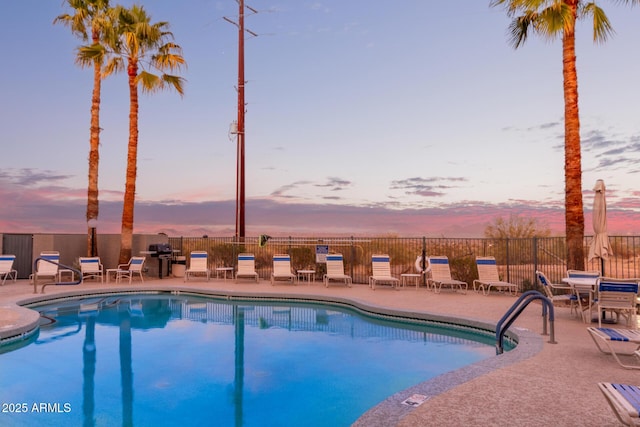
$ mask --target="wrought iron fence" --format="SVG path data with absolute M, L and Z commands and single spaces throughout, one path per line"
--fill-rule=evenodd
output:
M 259 237 L 245 237 L 244 242 L 236 242 L 233 237 L 170 237 L 169 243 L 187 257 L 192 250 L 204 250 L 208 252 L 212 268 L 219 267 L 236 267 L 238 254 L 246 252 L 255 254 L 256 268 L 261 278 L 268 279 L 271 274 L 273 254 L 290 254 L 292 266 L 294 270 L 311 269 L 316 271 L 316 278 L 321 279 L 326 267 L 317 258 L 318 251 L 320 259 L 325 250 L 331 253 L 341 253 L 344 258 L 346 273 L 352 276 L 354 283 L 367 283 L 371 272 L 371 256 L 375 254 L 388 254 L 391 259 L 392 273 L 397 276 L 416 272 L 417 257 L 424 255 L 446 255 L 449 259 L 452 276 L 471 284 L 476 277 L 475 256 L 492 256 L 496 259 L 502 279 L 519 285 L 522 291 L 536 288 L 535 271 L 542 270 L 553 282 L 559 282 L 566 272 L 566 242 L 564 237 L 527 238 L 517 239 L 448 238 L 352 237 L 283 237 L 271 238 L 262 245 Z M 610 242 L 614 255 L 605 260 L 595 259 L 585 261 L 586 269 L 602 271 L 604 276 L 621 278 L 640 277 L 640 236 L 610 236 Z M 585 254 L 587 254 L 591 237 L 584 237 Z

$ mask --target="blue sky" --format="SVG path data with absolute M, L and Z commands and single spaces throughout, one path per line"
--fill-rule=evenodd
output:
M 246 27 L 259 36 L 246 38 L 246 148 L 247 234 L 383 234 L 440 236 L 477 235 L 496 217 L 512 214 L 535 216 L 561 234 L 564 230 L 563 109 L 560 41 L 550 42 L 532 38 L 518 51 L 507 45 L 508 18 L 501 9 L 489 9 L 489 1 L 360 0 L 280 1 L 246 1 L 260 13 L 246 17 Z M 222 18 L 237 19 L 237 1 L 184 0 L 150 0 L 142 3 L 155 21 L 168 21 L 188 64 L 185 97 L 169 92 L 141 97 L 138 176 L 135 231 L 181 235 L 233 235 L 234 228 L 236 148 L 228 130 L 237 113 L 237 29 Z M 65 8 L 61 0 L 25 0 L 3 4 L 0 26 L 5 61 L 0 70 L 0 136 L 4 153 L 0 158 L 0 232 L 84 232 L 85 224 L 89 113 L 93 71 L 74 65 L 74 49 L 79 43 L 65 27 L 51 23 Z M 640 234 L 640 126 L 638 121 L 640 10 L 602 2 L 617 34 L 604 45 L 594 45 L 588 23 L 578 27 L 577 58 L 580 102 L 586 234 L 590 233 L 591 190 L 597 179 L 605 179 L 611 232 Z M 100 231 L 118 233 L 125 176 L 129 105 L 126 77 L 119 74 L 104 81 L 101 106 Z

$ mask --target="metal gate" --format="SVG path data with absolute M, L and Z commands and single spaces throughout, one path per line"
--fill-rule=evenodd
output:
M 28 279 L 32 271 L 33 236 L 30 234 L 2 234 L 2 252 L 5 254 L 12 254 L 16 256 L 13 267 L 18 273 L 18 279 Z

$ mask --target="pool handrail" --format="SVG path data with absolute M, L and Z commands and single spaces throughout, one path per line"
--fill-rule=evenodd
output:
M 496 355 L 504 353 L 504 348 L 503 344 L 505 332 L 522 312 L 530 302 L 537 299 L 541 300 L 542 304 L 543 330 L 542 334 L 547 336 L 547 310 L 549 311 L 548 315 L 549 325 L 549 343 L 556 344 L 554 326 L 554 308 L 550 299 L 537 290 L 530 290 L 520 295 L 518 299 L 499 321 L 496 326 Z
M 78 280 L 74 280 L 69 282 L 64 282 L 58 281 L 50 283 L 44 283 L 41 289 L 41 293 L 44 294 L 44 290 L 46 286 L 51 285 L 78 285 L 82 283 L 82 276 L 81 271 L 77 269 L 51 260 L 46 257 L 40 256 L 34 260 L 33 266 L 33 270 L 37 272 L 38 262 L 41 260 L 58 266 L 71 271 L 74 273 L 74 277 L 78 277 Z M 34 289 L 34 293 L 37 294 L 37 287 L 38 283 L 37 276 L 33 276 Z

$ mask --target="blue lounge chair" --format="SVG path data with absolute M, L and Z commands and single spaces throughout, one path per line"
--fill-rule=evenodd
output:
M 578 315 L 578 298 L 574 291 L 574 288 L 569 285 L 559 284 L 554 284 L 547 278 L 545 274 L 540 271 L 536 271 L 536 275 L 538 282 L 543 289 L 546 296 L 551 300 L 554 305 L 569 306 L 571 310 L 571 314 L 575 312 L 576 316 Z M 554 293 L 553 290 L 560 291 L 560 293 Z
M 14 255 L 0 255 L 0 277 L 2 277 L 2 285 L 4 285 L 7 278 L 12 278 L 15 283 L 17 279 L 17 271 L 13 268 L 13 264 L 15 260 L 16 256 Z
M 334 280 L 343 282 L 346 286 L 350 287 L 352 283 L 352 278 L 344 273 L 344 265 L 343 258 L 342 254 L 328 254 L 326 258 L 326 265 L 327 273 L 323 276 L 323 280 L 325 287 L 329 286 L 330 281 Z
M 506 290 L 510 291 L 513 296 L 518 292 L 518 286 L 514 284 L 500 280 L 499 274 L 496 261 L 494 257 L 476 257 L 476 263 L 479 279 L 473 280 L 473 286 L 474 290 L 482 290 L 484 295 L 489 295 L 492 288 L 502 292 Z
M 619 421 L 628 426 L 640 426 L 640 387 L 632 385 L 609 383 L 602 382 L 597 384 Z
M 143 266 L 145 261 L 145 257 L 132 257 L 128 264 L 122 264 L 118 265 L 118 269 L 116 271 L 116 282 L 119 283 L 124 279 L 128 279 L 130 285 L 132 282 L 133 276 L 138 274 L 142 283 L 144 281 L 143 276 Z
M 387 255 L 372 255 L 372 274 L 369 278 L 369 284 L 371 288 L 375 290 L 376 283 L 384 283 L 389 284 L 397 289 L 400 284 L 400 280 L 391 274 L 390 257 Z
M 448 257 L 444 256 L 433 256 L 428 258 L 431 271 L 431 276 L 428 280 L 433 287 L 434 293 L 440 293 L 442 286 L 449 287 L 453 290 L 458 290 L 465 295 L 469 286 L 466 282 L 458 280 L 452 278 L 450 268 Z
M 292 272 L 290 255 L 286 254 L 278 254 L 273 256 L 273 270 L 271 276 L 271 284 L 274 285 L 275 280 L 284 279 L 294 284 L 295 284 L 297 280 L 297 276 Z
M 189 268 L 185 270 L 185 273 L 183 279 L 185 282 L 188 281 L 190 276 L 197 275 L 204 275 L 209 282 L 211 271 L 208 265 L 208 253 L 205 251 L 192 251 L 190 254 L 190 263 Z
M 598 349 L 603 353 L 612 355 L 620 366 L 627 369 L 640 369 L 640 365 L 634 364 L 623 363 L 619 356 L 620 355 L 630 356 L 635 354 L 640 348 L 640 331 L 632 329 L 620 329 L 596 327 L 588 327 L 587 329 Z M 634 350 L 622 352 L 619 348 L 627 344 L 633 344 Z
M 99 257 L 80 257 L 79 259 L 81 275 L 81 280 L 83 281 L 88 278 L 93 278 L 97 279 L 99 278 L 102 284 L 104 277 L 104 270 Z
M 615 312 L 618 317 L 622 314 L 627 317 L 627 325 L 635 324 L 635 319 L 637 308 L 637 301 L 639 285 L 638 279 L 621 279 L 599 278 L 597 284 L 598 293 L 595 304 L 597 309 L 599 326 L 602 327 L 602 320 L 603 312 L 607 310 Z
M 236 275 L 236 284 L 239 278 L 248 278 L 255 279 L 256 283 L 259 281 L 259 276 L 255 269 L 255 258 L 254 254 L 248 253 L 242 253 L 238 255 L 238 263 Z

